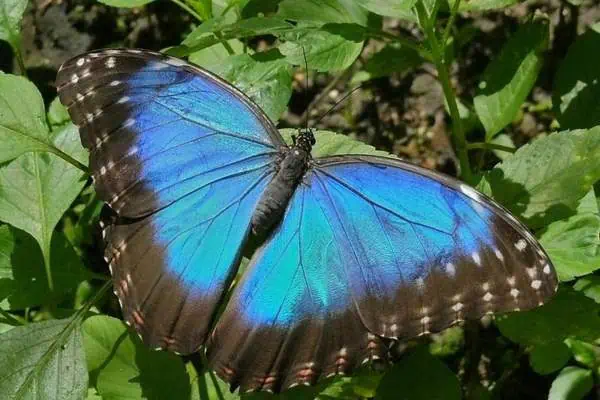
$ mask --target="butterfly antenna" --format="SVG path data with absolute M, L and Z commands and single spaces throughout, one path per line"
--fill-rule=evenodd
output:
M 324 118 L 328 115 L 334 110 L 343 102 L 355 92 L 359 89 L 363 87 L 363 85 L 359 85 L 351 90 L 338 101 L 324 114 L 316 121 L 315 125 L 316 125 L 321 122 L 323 118 Z
M 305 64 L 305 69 L 306 73 L 305 78 L 305 100 L 306 100 L 308 104 L 306 112 L 305 123 L 305 129 L 308 130 L 308 119 L 309 121 L 311 103 L 312 102 L 308 101 L 308 96 L 307 92 L 309 83 L 308 68 L 308 64 L 304 46 L 302 46 L 302 51 Z

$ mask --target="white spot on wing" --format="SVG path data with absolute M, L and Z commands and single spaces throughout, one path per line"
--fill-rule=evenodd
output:
M 110 84 L 110 87 L 111 85 L 113 87 L 118 85 L 122 82 L 118 80 L 113 80 Z
M 108 69 L 113 68 L 116 64 L 116 59 L 114 57 L 110 57 L 106 60 L 105 65 Z
M 513 298 L 517 298 L 518 297 L 520 292 L 519 291 L 518 289 L 514 288 L 512 289 L 511 289 L 510 293 Z
M 131 99 L 130 98 L 129 96 L 122 96 L 117 102 L 118 104 L 122 104 L 127 102 Z
M 543 270 L 544 274 L 549 275 L 551 273 L 551 269 L 549 265 L 550 264 L 546 264 L 543 268 Z
M 531 282 L 531 287 L 536 290 L 539 290 L 542 284 L 543 283 L 539 280 L 535 280 Z
M 83 66 L 85 62 L 85 59 L 83 58 L 81 58 L 77 60 L 76 65 L 79 67 Z
M 502 253 L 499 249 L 495 248 L 494 251 L 495 254 L 499 261 L 500 260 L 502 262 L 504 261 L 504 257 Z
M 455 276 L 456 270 L 455 265 L 451 263 L 447 263 L 445 267 L 446 273 L 451 276 Z
M 527 242 L 523 239 L 519 239 L 514 245 L 517 250 L 521 251 L 521 252 L 525 250 L 527 246 Z
M 77 74 L 73 74 L 71 77 L 71 83 L 75 84 L 78 83 L 79 79 L 78 75 Z
M 493 298 L 493 295 L 489 292 L 488 292 L 483 296 L 483 300 L 486 302 L 490 302 Z
M 480 255 L 476 252 L 473 252 L 471 255 L 472 258 L 475 263 L 476 264 L 480 266 L 481 264 L 481 259 Z

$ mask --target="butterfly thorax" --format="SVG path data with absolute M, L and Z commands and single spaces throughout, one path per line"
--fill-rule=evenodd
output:
M 280 221 L 287 206 L 295 190 L 308 168 L 312 146 L 315 142 L 313 134 L 311 130 L 303 130 L 297 137 L 293 137 L 294 145 L 283 150 L 280 159 L 276 173 L 260 199 L 252 218 L 252 229 L 255 234 L 261 235 L 269 230 Z

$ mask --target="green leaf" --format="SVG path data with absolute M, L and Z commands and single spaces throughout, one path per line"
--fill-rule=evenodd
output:
M 3 0 L 0 3 L 0 40 L 6 41 L 15 49 L 17 49 L 19 45 L 20 35 L 20 25 L 23 15 L 28 3 L 28 0 Z M 0 94 L 4 92 L 0 87 Z
M 285 42 L 278 47 L 281 53 L 285 55 L 288 62 L 294 65 L 305 65 L 304 55 L 309 68 L 321 71 L 333 71 L 347 68 L 355 61 L 362 51 L 364 39 L 364 29 L 361 25 L 345 23 L 343 24 L 329 23 L 321 26 L 299 23 L 297 31 L 280 36 Z
M 568 347 L 561 341 L 554 341 L 552 342 L 544 343 L 533 347 L 530 353 L 530 363 L 533 370 L 537 373 L 543 375 L 550 374 L 559 370 L 565 366 L 571 357 L 571 353 Z
M 212 72 L 215 72 L 225 66 L 229 62 L 229 58 L 231 55 L 222 44 L 218 44 L 195 52 L 189 55 L 189 61 L 202 67 Z M 244 47 L 243 43 L 237 39 L 232 39 L 227 42 L 234 52 L 234 54 L 240 55 L 243 51 Z
M 259 105 L 272 121 L 277 121 L 286 109 L 292 93 L 292 77 L 289 65 L 277 50 L 273 50 L 263 53 L 257 53 L 252 56 L 245 54 L 231 56 L 222 64 L 214 69 L 216 73 L 234 85 Z
M 471 0 L 467 1 L 462 1 L 459 7 L 459 11 L 479 11 L 492 10 L 504 8 L 508 7 L 518 2 L 520 0 Z M 454 4 L 454 1 L 450 0 L 451 5 Z
M 364 9 L 361 8 L 357 2 L 350 0 L 283 0 L 279 5 L 278 16 L 283 19 L 296 21 L 311 22 L 323 24 L 328 23 L 355 23 L 367 27 L 367 15 Z
M 364 65 L 361 71 L 354 76 L 352 80 L 352 84 L 357 84 L 368 80 L 390 75 L 393 73 L 402 73 L 421 65 L 424 61 L 416 50 L 397 45 L 390 44 L 385 46 L 381 50 L 370 57 Z
M 525 346 L 543 346 L 562 341 L 567 338 L 575 338 L 586 341 L 593 341 L 597 339 L 600 331 L 600 305 L 578 292 L 566 287 L 561 287 L 558 292 L 550 302 L 538 308 L 531 310 L 500 315 L 496 317 L 496 322 L 502 334 L 511 340 Z
M 524 24 L 508 41 L 497 58 L 491 62 L 484 72 L 477 95 L 474 100 L 474 107 L 486 131 L 486 140 L 489 140 L 498 133 L 515 118 L 520 108 L 534 85 L 543 62 L 542 53 L 547 49 L 549 32 L 548 24 L 544 19 Z
M 169 398 L 184 399 L 190 396 L 190 380 L 181 358 L 170 353 L 154 351 L 145 346 L 132 331 L 128 330 L 125 324 L 120 320 L 106 316 L 92 316 L 83 323 L 82 329 L 88 369 L 90 371 L 91 383 L 102 397 L 112 399 Z
M 464 347 L 465 341 L 464 329 L 459 326 L 453 326 L 439 333 L 431 335 L 431 342 L 429 345 L 429 350 L 432 355 L 439 357 L 447 357 L 456 354 Z
M 48 119 L 49 123 L 53 130 L 58 127 L 62 127 L 71 121 L 68 112 L 67 108 L 61 103 L 59 98 L 57 96 L 51 103 L 48 110 Z
M 152 2 L 156 0 L 98 0 L 99 2 L 112 7 L 129 8 L 141 7 L 142 6 Z
M 53 236 L 51 246 L 51 257 L 52 272 L 55 282 L 55 292 L 50 292 L 44 267 L 44 261 L 39 247 L 32 236 L 3 224 L 0 228 L 0 307 L 10 310 L 15 310 L 47 304 L 54 300 L 60 300 L 66 293 L 74 292 L 80 282 L 87 278 L 87 274 L 73 248 L 62 233 L 57 233 Z
M 565 131 L 541 138 L 521 147 L 512 155 L 499 164 L 485 177 L 490 185 L 492 196 L 516 215 L 526 219 L 529 225 L 534 228 L 545 226 L 554 221 L 573 215 L 580 200 L 589 192 L 593 185 L 600 177 L 600 127 L 589 130 Z
M 0 336 L 0 397 L 7 399 L 39 399 L 55 400 L 81 399 L 87 394 L 88 377 L 82 345 L 78 320 L 72 319 L 62 319 L 29 324 L 14 328 Z
M 209 399 L 230 400 L 235 400 L 241 398 L 238 394 L 231 393 L 229 389 L 229 384 L 220 379 L 214 372 L 206 372 L 202 374 L 198 374 L 197 370 L 193 367 L 192 363 L 187 363 L 186 368 L 187 372 L 190 377 L 191 391 L 190 400 L 205 400 Z
M 323 130 L 316 130 L 314 133 L 317 141 L 316 145 L 313 149 L 312 154 L 314 158 L 340 154 L 358 154 L 375 155 L 387 157 L 395 157 L 386 152 L 378 150 L 372 146 L 356 140 L 354 140 L 345 135 Z M 281 129 L 280 132 L 286 143 L 291 144 L 292 142 L 291 135 L 298 135 L 298 129 Z
M 565 220 L 551 223 L 540 237 L 540 242 L 549 255 L 557 271 L 561 281 L 568 281 L 580 276 L 588 274 L 600 268 L 600 215 L 593 213 L 585 213 L 576 215 Z
M 360 5 L 366 9 L 376 14 L 389 17 L 402 19 L 417 22 L 417 19 L 412 9 L 417 2 L 417 0 L 396 1 L 380 0 L 367 0 L 360 2 Z
M 597 368 L 600 363 L 600 347 L 593 344 L 578 340 L 574 339 L 566 339 L 565 342 L 568 345 L 572 352 L 576 361 L 581 364 L 591 369 Z
M 69 207 L 81 190 L 85 183 L 84 175 L 82 171 L 52 153 L 29 153 L 22 156 L 0 169 L 0 220 L 8 223 L 31 234 L 39 243 L 43 253 L 46 267 L 50 269 L 50 247 L 53 230 L 63 214 Z M 81 145 L 77 129 L 74 125 L 70 124 L 58 131 L 52 140 L 54 145 L 70 156 L 82 162 L 87 158 L 87 154 Z M 48 281 L 51 285 L 51 276 Z
M 288 61 L 294 65 L 304 65 L 304 53 L 309 67 L 321 71 L 328 71 L 344 69 L 350 66 L 361 53 L 365 36 L 365 28 L 367 24 L 367 14 L 357 3 L 349 0 L 283 0 L 279 6 L 278 17 L 299 22 L 296 30 L 279 37 L 286 42 L 279 46 L 281 53 L 287 56 Z
M 553 104 L 556 115 L 561 127 L 565 129 L 590 128 L 600 124 L 600 83 L 600 69 L 596 67 L 600 62 L 600 56 L 597 50 L 600 46 L 600 22 L 591 27 L 571 45 L 566 56 L 562 62 L 556 75 L 553 90 Z
M 600 303 L 600 276 L 590 275 L 589 276 L 583 277 L 577 280 L 573 287 L 576 290 L 580 291 L 588 297 L 594 300 L 598 303 Z
M 238 21 L 229 25 L 213 27 L 212 33 L 218 32 L 222 35 L 219 39 L 213 34 L 205 35 L 203 30 L 192 38 L 186 39 L 186 44 L 170 48 L 164 52 L 172 56 L 185 57 L 192 53 L 212 46 L 224 40 L 238 39 L 261 35 L 279 35 L 297 30 L 296 26 L 279 18 L 256 17 Z
M 425 349 L 419 349 L 404 357 L 384 375 L 377 390 L 376 399 L 380 400 L 393 399 L 399 399 L 399 389 L 403 400 L 457 400 L 461 399 L 461 390 L 459 382 L 455 375 L 444 363 L 432 356 Z
M 43 99 L 35 86 L 25 78 L 6 74 L 0 74 L 0 143 L 0 163 L 7 162 L 27 152 L 38 151 L 49 151 L 52 146 L 49 140 Z
M 583 398 L 592 389 L 594 384 L 593 380 L 592 371 L 578 367 L 570 366 L 563 369 L 553 382 L 550 389 L 548 400 L 578 400 Z

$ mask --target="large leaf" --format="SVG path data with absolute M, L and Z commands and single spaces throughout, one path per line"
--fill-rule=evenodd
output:
M 64 213 L 81 190 L 85 183 L 84 175 L 82 171 L 53 154 L 45 153 L 29 153 L 22 156 L 0 169 L 0 220 L 8 223 L 31 234 L 39 243 L 43 253 L 46 266 L 50 269 L 50 247 L 53 230 Z M 87 155 L 80 142 L 76 127 L 70 124 L 58 131 L 52 139 L 53 144 L 67 154 L 81 162 L 87 159 Z
M 508 41 L 497 58 L 492 61 L 486 69 L 479 85 L 479 89 L 474 101 L 474 107 L 486 131 L 486 139 L 489 140 L 507 125 L 512 122 L 536 81 L 540 69 L 543 63 L 542 54 L 548 46 L 549 27 L 545 19 L 524 24 Z
M 592 371 L 578 367 L 570 366 L 563 369 L 553 382 L 549 393 L 548 400 L 578 400 L 583 398 L 594 386 Z
M 142 343 L 134 332 L 130 331 L 122 321 L 108 316 L 94 316 L 87 319 L 83 324 L 82 331 L 88 369 L 92 380 L 91 385 L 96 387 L 99 394 L 105 399 L 138 399 L 142 398 L 159 399 L 173 398 L 178 399 L 190 398 L 190 379 L 187 373 L 182 359 L 170 353 L 151 350 Z
M 384 76 L 388 76 L 394 73 L 401 73 L 421 65 L 424 61 L 416 50 L 398 45 L 391 44 L 386 46 L 370 57 L 359 72 L 352 78 L 352 83 L 356 84 L 362 82 Z
M 543 349 L 556 348 L 558 344 L 568 338 L 574 338 L 586 341 L 594 341 L 600 337 L 600 305 L 580 293 L 569 288 L 561 288 L 552 300 L 543 306 L 533 310 L 515 313 L 506 314 L 496 317 L 496 322 L 502 334 L 517 343 L 532 348 L 532 353 L 542 351 L 534 348 L 539 346 Z M 561 360 L 555 360 L 551 362 L 555 365 Z
M 520 0 L 471 0 L 467 1 L 461 1 L 459 8 L 460 11 L 478 11 L 491 10 L 503 8 L 510 6 L 518 2 Z M 450 0 L 450 3 L 454 4 L 454 1 Z
M 66 400 L 83 398 L 87 392 L 88 377 L 78 321 L 73 319 L 62 319 L 36 323 L 14 328 L 0 336 L 0 398 L 17 400 L 23 399 Z
M 277 121 L 286 109 L 292 93 L 292 78 L 290 66 L 277 50 L 274 49 L 268 52 L 251 55 L 243 54 L 230 57 L 219 66 L 215 67 L 213 71 L 230 82 L 256 102 L 273 121 Z
M 590 128 L 600 124 L 600 84 L 600 68 L 596 67 L 600 64 L 600 53 L 596 50 L 600 49 L 600 22 L 593 26 L 572 44 L 556 75 L 553 91 L 553 104 L 557 118 L 563 128 L 567 129 L 584 128 Z
M 17 48 L 19 44 L 20 32 L 20 26 L 21 20 L 28 3 L 28 0 L 3 0 L 0 3 L 0 40 L 4 40 L 10 43 L 13 48 Z M 3 92 L 0 88 L 0 94 Z
M 304 66 L 305 62 L 304 55 L 309 68 L 321 71 L 333 71 L 347 68 L 355 61 L 362 51 L 364 37 L 364 29 L 361 25 L 346 23 L 342 24 L 330 23 L 321 26 L 310 23 L 299 23 L 297 31 L 280 36 L 286 42 L 279 46 L 279 50 L 286 56 L 286 60 L 291 64 Z
M 286 55 L 289 62 L 295 65 L 304 65 L 304 54 L 309 68 L 324 71 L 344 69 L 351 65 L 360 54 L 365 37 L 363 28 L 367 26 L 367 14 L 357 3 L 349 0 L 328 0 L 324 1 L 310 0 L 283 0 L 279 6 L 278 17 L 289 20 L 298 21 L 298 29 L 279 37 L 287 42 L 279 47 L 282 54 Z
M 574 215 L 579 202 L 590 190 L 592 186 L 600 177 L 600 126 L 595 129 L 560 132 L 534 141 L 520 148 L 512 155 L 496 166 L 486 177 L 491 189 L 492 196 L 515 214 L 525 218 L 530 226 L 536 228 L 548 225 L 548 223 Z
M 323 130 L 319 130 L 314 132 L 316 140 L 316 144 L 313 148 L 312 155 L 315 158 L 341 154 L 361 154 L 385 156 L 390 157 L 395 157 L 386 152 L 378 150 L 374 147 L 363 142 L 352 139 L 345 135 Z M 298 129 L 281 129 L 280 132 L 286 143 L 291 144 L 292 142 L 291 135 L 298 135 Z
M 596 213 L 583 213 L 574 216 L 566 220 L 553 222 L 541 236 L 540 242 L 549 255 L 557 271 L 561 281 L 568 281 L 580 276 L 588 274 L 600 268 L 600 216 Z
M 583 277 L 577 280 L 577 282 L 573 285 L 574 289 L 580 291 L 590 298 L 594 300 L 598 303 L 600 303 L 600 276 L 592 275 L 588 275 L 590 276 Z
M 432 356 L 423 348 L 404 357 L 389 371 L 383 377 L 377 390 L 377 399 L 382 400 L 402 398 L 404 400 L 461 400 L 461 390 L 459 382 L 455 375 L 444 363 Z
M 412 9 L 417 2 L 417 0 L 394 1 L 382 0 L 366 0 L 358 3 L 364 8 L 376 14 L 384 16 L 409 20 L 417 23 L 417 19 Z
M 22 77 L 0 73 L 0 164 L 9 161 L 24 153 L 34 151 L 50 151 L 52 144 L 49 139 L 43 100 L 37 88 L 29 81 Z
M 15 310 L 42 305 L 61 298 L 67 293 L 74 292 L 78 284 L 87 277 L 86 271 L 70 243 L 66 239 L 62 233 L 57 233 L 52 237 L 51 252 L 51 259 L 52 271 L 55 282 L 55 292 L 50 292 L 44 267 L 44 261 L 39 246 L 31 236 L 18 230 L 3 224 L 0 228 L 0 307 L 9 310 Z

